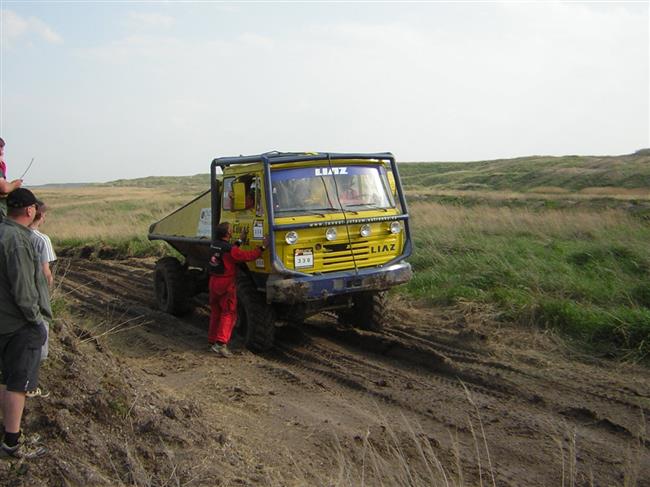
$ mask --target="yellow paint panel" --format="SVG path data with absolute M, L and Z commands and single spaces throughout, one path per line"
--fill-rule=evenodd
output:
M 208 191 L 178 210 L 164 218 L 155 224 L 151 233 L 155 234 L 173 236 L 192 237 L 190 238 L 203 237 L 210 238 L 211 224 L 211 204 L 210 191 Z

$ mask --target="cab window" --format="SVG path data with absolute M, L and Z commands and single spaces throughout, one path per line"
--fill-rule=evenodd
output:
M 232 202 L 233 200 L 233 196 L 232 192 L 233 188 L 232 186 L 235 178 L 226 178 L 223 182 L 223 186 L 222 209 L 225 210 L 232 211 L 233 206 Z
M 256 211 L 261 211 L 261 199 L 259 196 L 259 179 L 253 174 L 246 174 L 238 177 L 224 180 L 224 204 L 223 208 L 232 211 L 244 211 L 251 212 Z

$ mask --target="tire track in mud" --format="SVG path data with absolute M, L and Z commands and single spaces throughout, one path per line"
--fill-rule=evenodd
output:
M 127 330 L 130 341 L 123 343 L 122 350 L 129 350 L 137 355 L 142 355 L 141 349 L 156 353 L 173 351 L 181 340 L 191 349 L 195 349 L 197 340 L 203 338 L 203 331 L 194 320 L 182 320 L 162 312 L 154 308 L 153 295 L 151 288 L 151 270 L 142 265 L 143 273 L 140 279 L 134 279 L 128 273 L 129 266 L 122 266 L 122 275 L 129 279 L 115 279 L 114 266 L 107 263 L 83 262 L 82 264 L 68 269 L 65 280 L 61 283 L 61 291 L 68 297 L 74 299 L 73 308 L 82 313 L 102 320 L 94 324 L 100 334 L 108 326 L 117 326 L 115 332 L 120 333 Z M 178 323 L 190 326 L 179 329 Z M 173 326 L 159 326 L 160 322 Z M 152 340 L 152 336 L 159 337 Z
M 396 394 L 397 390 L 393 386 L 386 385 L 387 391 L 374 390 L 369 384 L 378 384 L 367 378 L 353 378 L 347 373 L 327 362 L 314 360 L 314 356 L 304 353 L 298 352 L 294 349 L 279 345 L 275 351 L 265 353 L 264 357 L 269 363 L 259 364 L 258 367 L 286 382 L 294 386 L 309 390 L 317 386 L 328 392 L 332 396 L 340 396 L 346 399 L 350 399 L 350 395 L 356 396 L 355 404 L 363 404 L 362 409 L 371 410 L 374 405 L 382 404 L 398 411 L 402 414 L 406 411 L 414 415 L 417 424 L 433 422 L 439 426 L 435 429 L 440 432 L 451 430 L 465 433 L 469 433 L 469 427 L 457 421 L 451 416 L 433 406 L 426 398 L 412 397 L 408 400 Z M 432 387 L 423 392 L 440 394 L 440 390 Z M 416 388 L 408 390 L 410 395 L 418 392 Z M 438 445 L 451 454 L 451 448 Z M 382 410 L 382 415 L 387 415 L 386 410 Z M 324 381 L 334 385 L 329 386 Z
M 500 370 L 503 375 L 516 382 L 518 376 L 534 384 L 536 391 L 550 390 L 554 399 L 558 398 L 563 401 L 554 401 L 543 395 L 533 397 L 534 401 L 544 402 L 548 409 L 552 409 L 557 413 L 586 427 L 599 428 L 633 439 L 639 437 L 638 424 L 636 433 L 633 427 L 624 425 L 602 412 L 604 408 L 602 404 L 592 404 L 590 408 L 585 406 L 585 396 L 619 407 L 618 413 L 621 418 L 632 417 L 643 421 L 643 417 L 650 418 L 650 409 L 641 403 L 642 395 L 638 393 L 630 395 L 625 393 L 625 387 L 617 391 L 609 387 L 599 387 L 585 382 L 585 376 L 565 370 L 561 381 L 534 371 L 514 367 L 484 359 L 477 354 L 445 344 L 441 344 L 430 337 L 416 337 L 425 343 L 430 343 L 437 349 L 443 350 L 451 357 L 465 363 L 467 367 L 478 371 L 495 368 Z M 579 408 L 560 403 L 572 402 L 580 404 Z M 397 334 L 401 336 L 412 336 L 400 329 Z M 386 333 L 394 334 L 396 329 L 390 328 Z M 571 401 L 567 398 L 569 394 L 574 397 Z
M 410 412 L 429 421 L 460 431 L 468 429 L 462 422 L 464 417 L 450 415 L 431 405 L 441 400 L 467 404 L 464 386 L 489 409 L 509 411 L 509 404 L 518 404 L 517 412 L 513 413 L 512 428 L 516 431 L 523 420 L 515 417 L 527 409 L 529 414 L 539 418 L 550 416 L 593 431 L 595 436 L 602 436 L 601 432 L 624 439 L 637 438 L 628 422 L 626 427 L 617 418 L 626 414 L 639 415 L 639 401 L 645 397 L 642 391 L 618 389 L 587 384 L 588 377 L 564 369 L 562 377 L 548 377 L 521 363 L 514 365 L 486 357 L 486 352 L 473 348 L 473 344 L 458 344 L 452 337 L 438 338 L 403 325 L 388 328 L 383 335 L 352 329 L 342 328 L 315 318 L 301 327 L 302 340 L 284 339 L 280 332 L 277 350 L 261 355 L 258 367 L 281 380 L 302 388 L 318 386 L 326 388 L 328 382 L 344 396 L 349 392 L 357 396 L 376 398 L 381 403 Z M 109 309 L 129 317 L 138 316 L 172 325 L 160 328 L 170 346 L 184 334 L 179 324 L 188 325 L 198 333 L 189 338 L 194 346 L 205 327 L 205 309 L 200 324 L 198 315 L 180 320 L 156 310 L 151 282 L 152 264 L 146 261 L 72 261 L 61 288 L 78 302 L 75 307 L 88 313 L 101 314 Z M 602 403 L 614 403 L 619 409 L 615 415 L 609 414 Z M 642 406 L 648 417 L 650 410 Z M 161 348 L 157 341 L 152 348 Z
M 366 401 L 370 396 L 390 407 L 416 415 L 418 424 L 427 424 L 427 430 L 436 432 L 433 436 L 444 435 L 445 430 L 464 434 L 467 442 L 471 443 L 471 428 L 468 424 L 469 403 L 459 382 L 444 380 L 429 373 L 422 374 L 421 370 L 404 368 L 404 364 L 400 362 L 386 364 L 385 357 L 366 356 L 364 349 L 358 355 L 345 349 L 341 351 L 332 347 L 336 342 L 320 342 L 308 341 L 312 336 L 310 328 L 306 338 L 297 343 L 287 340 L 280 340 L 277 352 L 265 354 L 265 358 L 276 362 L 279 370 L 288 370 L 290 383 L 306 388 L 310 381 L 327 388 L 318 383 L 317 377 L 334 383 L 333 395 L 340 387 Z M 499 431 L 507 430 L 509 435 L 518 435 L 521 430 L 529 440 L 542 433 L 549 424 L 563 424 L 556 412 L 516 397 L 496 395 L 489 391 L 480 400 L 476 396 L 476 389 L 472 389 L 468 388 L 478 404 L 489 435 L 495 435 L 494 430 L 489 429 L 491 424 Z M 588 412 L 577 410 L 569 420 L 592 432 L 590 438 L 601 438 L 590 447 L 600 463 L 612 460 L 604 453 L 600 453 L 600 445 L 609 441 L 603 439 L 603 432 L 630 439 L 628 432 L 590 416 Z M 519 453 L 517 444 L 512 445 L 506 438 L 505 443 L 499 443 L 497 450 L 507 457 L 516 457 Z M 429 406 L 434 397 L 443 398 L 444 407 Z M 383 386 L 386 390 L 375 388 L 385 378 L 389 378 Z M 520 485 L 519 481 L 513 480 L 510 485 Z M 399 387 L 409 382 L 413 387 Z M 438 425 L 432 429 L 432 422 Z
M 409 411 L 420 418 L 417 422 L 427 422 L 432 421 L 439 425 L 437 429 L 446 429 L 468 433 L 467 417 L 464 413 L 459 416 L 452 413 L 453 410 L 461 410 L 469 404 L 468 393 L 474 398 L 481 397 L 480 404 L 489 407 L 501 407 L 512 397 L 470 382 L 463 383 L 457 378 L 448 377 L 415 367 L 408 363 L 396 362 L 380 355 L 368 354 L 363 350 L 356 351 L 333 349 L 334 341 L 320 341 L 316 344 L 308 334 L 298 343 L 293 340 L 280 340 L 276 347 L 277 351 L 264 356 L 282 366 L 289 367 L 311 377 L 319 377 L 328 380 L 361 398 L 375 398 L 402 411 Z M 440 407 L 443 402 L 447 407 Z
M 71 280 L 82 286 L 87 287 L 92 284 L 94 290 L 103 291 L 118 296 L 135 297 L 137 296 L 146 297 L 147 301 L 142 301 L 142 304 L 149 304 L 153 298 L 150 281 L 146 275 L 140 276 L 140 279 L 134 279 L 134 275 L 128 272 L 128 268 L 123 270 L 118 267 L 94 264 L 84 265 L 82 270 L 72 266 L 66 269 L 65 278 L 62 285 L 66 285 L 67 280 Z M 147 269 L 145 272 L 151 273 Z
M 621 405 L 638 412 L 642 410 L 644 414 L 650 417 L 650 407 L 644 405 L 638 401 L 631 400 L 631 396 L 637 399 L 650 399 L 650 398 L 630 389 L 630 394 L 626 394 L 622 391 L 611 391 L 604 393 L 584 381 L 584 376 L 572 373 L 570 382 L 564 381 L 557 381 L 530 370 L 524 370 L 491 360 L 484 359 L 480 354 L 445 343 L 439 341 L 429 336 L 424 337 L 415 332 L 409 333 L 397 328 L 386 329 L 387 334 L 403 338 L 412 339 L 431 346 L 436 350 L 444 354 L 455 361 L 465 363 L 468 367 L 478 369 L 496 369 L 507 375 L 519 375 L 530 380 L 535 380 L 554 388 L 559 388 L 566 392 L 579 393 L 589 395 L 601 400 Z M 571 374 L 570 370 L 564 373 Z
M 403 342 L 401 336 L 395 337 L 393 328 L 389 328 L 383 336 L 348 328 L 343 328 L 329 324 L 308 326 L 310 335 L 326 338 L 341 344 L 348 345 L 358 350 L 398 360 L 394 367 L 403 368 L 403 364 L 408 363 L 427 370 L 432 373 L 426 380 L 458 388 L 466 387 L 471 392 L 504 400 L 513 401 L 539 411 L 559 415 L 584 427 L 600 429 L 627 439 L 636 439 L 639 434 L 637 425 L 629 418 L 638 418 L 640 412 L 647 413 L 647 409 L 635 402 L 614 397 L 610 394 L 597 391 L 593 388 L 579 384 L 577 379 L 571 384 L 555 381 L 541 375 L 518 369 L 512 366 L 485 359 L 478 353 L 446 343 L 441 346 L 436 341 L 419 337 L 414 343 Z M 590 395 L 601 401 L 624 407 L 616 415 L 624 421 L 614 419 L 601 403 L 586 405 L 581 395 Z M 577 398 L 567 398 L 565 394 L 557 394 L 558 389 Z M 544 390 L 552 391 L 550 399 Z M 314 350 L 314 355 L 319 355 L 320 351 Z M 580 404 L 576 408 L 569 404 Z
M 348 374 L 356 373 L 368 381 L 376 384 L 381 381 L 385 383 L 403 381 L 404 384 L 418 385 L 420 390 L 437 391 L 440 385 L 448 386 L 452 389 L 462 390 L 464 396 L 464 386 L 470 391 L 495 399 L 506 400 L 510 399 L 510 395 L 483 386 L 472 381 L 470 377 L 462 377 L 447 361 L 438 368 L 434 365 L 426 368 L 435 370 L 435 373 L 423 374 L 421 368 L 415 367 L 407 361 L 399 362 L 393 362 L 383 354 L 372 354 L 375 356 L 366 356 L 359 354 L 344 353 L 332 348 L 327 348 L 322 344 L 315 344 L 313 341 L 309 343 L 302 343 L 300 347 L 303 351 L 294 348 L 290 349 L 293 354 L 299 356 L 301 362 L 313 363 L 320 366 L 339 369 Z M 375 376 L 381 377 L 382 379 L 374 380 L 367 377 L 366 373 Z M 287 345 L 278 344 L 286 351 Z M 360 352 L 365 353 L 367 349 L 361 349 Z M 327 356 L 328 360 L 323 360 L 323 356 Z M 431 381 L 437 382 L 434 386 Z
M 458 391 L 454 394 L 464 401 L 465 392 L 457 377 L 457 370 L 448 367 L 447 358 L 443 356 L 435 356 L 437 365 L 431 366 L 432 356 L 426 353 L 413 365 L 407 362 L 405 367 L 396 367 L 394 363 L 379 363 L 364 357 L 333 350 L 326 341 L 318 345 L 312 344 L 296 347 L 279 342 L 277 350 L 261 357 L 278 365 L 275 371 L 266 364 L 264 368 L 280 378 L 303 387 L 309 387 L 310 381 L 301 377 L 319 377 L 322 385 L 323 378 L 345 389 L 343 395 L 351 393 L 366 397 L 374 397 L 379 401 L 413 413 L 451 428 L 464 428 L 448 417 L 440 417 L 440 412 L 436 414 L 430 400 L 431 396 L 439 396 L 441 388 Z M 151 308 L 153 297 L 149 289 L 145 292 L 133 292 L 133 286 L 144 287 L 148 276 L 142 275 L 134 278 L 128 274 L 128 267 L 120 269 L 121 273 L 113 273 L 113 266 L 95 262 L 90 262 L 81 269 L 73 268 L 68 271 L 71 293 L 79 302 L 78 309 L 91 313 L 104 313 L 109 306 L 128 316 L 150 318 L 152 314 L 160 313 Z M 510 396 L 499 392 L 490 385 L 476 384 L 465 377 L 467 387 L 472 393 L 499 400 L 506 400 Z M 411 384 L 406 391 L 396 391 L 392 385 L 398 383 Z M 434 373 L 424 378 L 420 376 L 422 363 Z M 389 360 L 399 359 L 400 353 L 392 353 Z M 417 394 L 417 401 L 404 396 Z M 330 360 L 322 360 L 323 355 L 330 355 Z M 128 283 L 128 288 L 121 287 Z
M 443 380 L 462 388 L 461 382 L 471 390 L 481 394 L 501 399 L 508 399 L 520 396 L 524 393 L 517 389 L 513 385 L 500 377 L 499 372 L 494 373 L 490 371 L 481 375 L 474 374 L 455 359 L 453 355 L 431 346 L 423 346 L 417 343 L 406 343 L 402 340 L 391 337 L 390 333 L 380 334 L 362 331 L 352 328 L 342 328 L 335 326 L 311 326 L 308 331 L 315 336 L 322 337 L 337 343 L 348 345 L 357 350 L 371 353 L 379 357 L 385 358 L 387 363 L 391 359 L 397 363 L 391 367 L 410 368 L 421 374 L 423 369 L 431 373 L 433 377 Z
M 480 353 L 421 334 L 414 330 L 391 328 L 383 336 L 354 330 L 327 326 L 314 325 L 306 327 L 312 335 L 348 345 L 360 350 L 394 361 L 403 369 L 403 364 L 425 369 L 430 373 L 426 380 L 461 390 L 466 387 L 473 393 L 504 400 L 519 400 L 534 404 L 547 401 L 541 396 L 517 387 L 516 375 L 574 394 L 579 393 L 588 394 L 598 399 L 616 403 L 637 412 L 641 406 L 634 402 L 597 391 L 593 388 L 579 383 L 579 378 L 575 377 L 571 384 L 555 381 L 543 376 L 484 358 Z M 84 309 L 88 303 L 98 311 L 117 309 L 130 316 L 145 315 L 157 312 L 151 308 L 153 299 L 150 282 L 152 265 L 134 263 L 85 261 L 82 272 L 73 268 L 67 270 L 67 278 L 79 284 L 80 288 L 68 290 L 80 300 L 80 308 Z M 583 407 L 584 411 L 557 405 L 555 409 L 569 418 L 600 418 L 592 422 L 602 424 L 604 428 L 633 435 L 626 427 L 596 411 Z M 306 363 L 315 360 L 320 367 L 332 367 L 332 363 L 318 363 L 318 357 L 323 353 L 323 349 L 313 348 L 307 353 L 301 353 L 300 360 Z M 369 366 L 366 360 L 352 359 L 350 355 L 338 354 L 337 360 Z M 384 371 L 385 376 L 397 376 L 396 364 L 390 364 L 391 370 Z M 422 385 L 423 381 L 411 377 L 406 379 Z M 360 386 L 350 379 L 351 390 Z M 343 384 L 347 379 L 342 375 L 338 380 Z M 650 416 L 650 411 L 645 407 L 643 412 Z M 138 271 L 136 276 L 130 271 L 134 268 Z M 97 298 L 98 293 L 105 299 Z

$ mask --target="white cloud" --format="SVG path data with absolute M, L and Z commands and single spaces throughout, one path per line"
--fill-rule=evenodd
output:
M 171 16 L 159 13 L 130 12 L 128 16 L 128 22 L 131 26 L 140 27 L 151 27 L 170 28 L 174 23 L 174 18 Z
M 63 42 L 62 37 L 44 22 L 41 20 L 33 17 L 29 19 L 29 24 L 32 30 L 36 32 L 42 39 L 50 43 L 59 44 Z
M 3 23 L 2 27 L 6 39 L 10 40 L 15 39 L 23 35 L 28 30 L 28 22 L 11 10 L 1 10 Z
M 40 19 L 35 17 L 22 17 L 15 12 L 10 10 L 2 10 L 2 26 L 4 35 L 2 40 L 10 46 L 23 41 L 30 41 L 32 36 L 35 35 L 47 42 L 53 44 L 59 44 L 63 43 L 63 38 L 51 27 L 46 23 Z

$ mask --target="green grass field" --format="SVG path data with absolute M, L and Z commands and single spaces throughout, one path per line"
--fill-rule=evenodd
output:
M 415 279 L 399 291 L 442 307 L 467 302 L 486 307 L 506 321 L 557 329 L 595 353 L 646 361 L 650 355 L 650 156 L 645 150 L 635 155 L 615 157 L 537 157 L 466 163 L 409 163 L 400 165 L 412 216 L 415 251 L 411 261 L 416 271 Z M 80 188 L 44 189 L 37 194 L 53 207 L 45 228 L 59 248 L 90 245 L 112 249 L 107 255 L 162 255 L 167 251 L 163 243 L 146 241 L 148 226 L 206 189 L 210 178 L 205 174 L 182 178 L 151 177 Z
M 400 171 L 410 196 L 416 249 L 412 260 L 417 276 L 406 288 L 408 293 L 440 307 L 469 301 L 494 309 L 505 320 L 557 329 L 599 354 L 645 360 L 650 355 L 650 155 L 646 149 L 636 154 L 617 157 L 533 157 L 485 162 L 401 164 Z
M 436 203 L 414 204 L 412 210 L 416 251 L 411 261 L 416 272 L 414 280 L 406 286 L 407 292 L 434 305 L 444 306 L 464 302 L 479 303 L 497 310 L 504 320 L 555 328 L 593 347 L 597 353 L 646 357 L 650 349 L 650 229 L 647 223 L 620 210 L 599 211 L 589 210 L 532 210 L 478 206 L 470 208 L 448 206 Z

